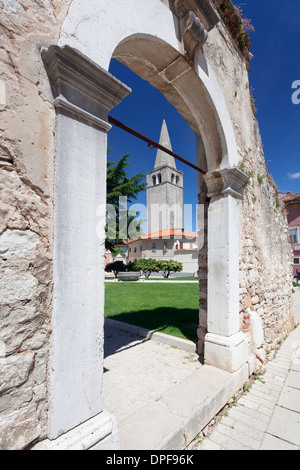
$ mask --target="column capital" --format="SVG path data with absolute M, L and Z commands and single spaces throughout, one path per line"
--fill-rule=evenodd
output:
M 52 44 L 48 49 L 42 48 L 41 53 L 42 57 L 49 79 L 54 99 L 54 104 L 58 112 L 62 112 L 70 114 L 86 122 L 87 124 L 99 127 L 106 131 L 111 128 L 107 121 L 108 112 L 122 101 L 132 90 L 124 84 L 80 52 L 68 46 L 60 47 Z
M 232 169 L 227 169 L 212 171 L 207 173 L 204 177 L 207 186 L 208 192 L 207 196 L 209 197 L 230 195 L 238 199 L 242 199 L 243 195 L 243 189 L 250 178 L 237 168 L 230 168 Z

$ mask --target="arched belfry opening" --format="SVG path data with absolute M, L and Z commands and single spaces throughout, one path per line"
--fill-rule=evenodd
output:
M 240 330 L 238 278 L 239 266 L 239 201 L 247 178 L 236 167 L 238 154 L 231 122 L 221 90 L 201 49 L 207 33 L 213 28 L 216 21 L 212 8 L 199 8 L 200 2 L 172 2 L 172 10 L 162 0 L 117 2 L 73 0 L 64 23 L 58 45 L 43 50 L 42 55 L 51 85 L 56 113 L 56 150 L 54 236 L 52 341 L 49 372 L 49 437 L 53 442 L 80 426 L 93 438 L 89 448 L 106 448 L 108 437 L 112 442 L 116 432 L 113 420 L 104 412 L 101 394 L 103 370 L 104 274 L 105 205 L 106 199 L 105 187 L 107 152 L 107 134 L 111 127 L 108 116 L 112 109 L 128 96 L 131 90 L 108 72 L 109 62 L 113 56 L 160 91 L 187 122 L 197 137 L 197 163 L 207 174 L 197 174 L 200 200 L 204 205 L 203 254 L 199 261 L 200 288 L 206 295 L 200 306 L 199 337 L 206 364 L 234 374 L 247 366 L 248 344 Z M 195 27 L 198 33 L 194 36 L 191 32 Z M 189 16 L 190 27 L 185 27 Z

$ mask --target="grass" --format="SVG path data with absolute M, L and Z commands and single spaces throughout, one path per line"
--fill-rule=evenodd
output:
M 199 313 L 199 303 L 198 294 L 199 288 L 197 283 L 193 284 L 135 283 L 121 283 L 105 283 L 105 316 L 120 321 L 185 339 L 197 342 L 197 328 Z M 195 324 L 195 326 L 189 326 L 189 324 Z
M 193 277 L 180 277 L 158 278 L 151 277 L 147 279 L 143 279 L 146 281 L 171 281 L 192 281 L 199 282 L 197 278 Z
M 168 278 L 158 278 L 152 277 L 145 279 L 147 278 L 140 278 L 144 281 L 159 281 L 157 282 L 164 281 L 192 281 L 199 282 L 197 278 L 193 277 L 172 277 L 172 276 Z M 116 278 L 112 277 L 110 278 L 105 278 L 105 280 L 113 280 Z

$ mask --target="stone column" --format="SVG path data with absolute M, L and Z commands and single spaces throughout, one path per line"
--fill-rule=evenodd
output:
M 208 304 L 207 333 L 205 339 L 205 363 L 225 370 L 230 372 L 234 372 L 241 368 L 248 360 L 248 345 L 245 335 L 240 331 L 239 316 L 239 201 L 242 197 L 243 188 L 249 178 L 236 168 L 210 172 L 205 175 L 210 201 L 208 216 Z
M 54 235 L 52 340 L 49 373 L 49 440 L 56 440 L 60 436 L 61 445 L 72 448 L 64 434 L 73 429 L 69 437 L 79 443 L 80 435 L 85 437 L 84 448 L 93 446 L 104 437 L 108 436 L 109 420 L 104 416 L 101 395 L 103 367 L 104 281 L 104 260 L 107 142 L 107 132 L 111 127 L 108 121 L 108 112 L 130 93 L 130 89 L 85 56 L 69 47 L 52 46 L 48 49 L 41 51 L 52 89 L 57 115 L 54 206 Z M 88 435 L 91 431 L 94 437 L 90 442 Z

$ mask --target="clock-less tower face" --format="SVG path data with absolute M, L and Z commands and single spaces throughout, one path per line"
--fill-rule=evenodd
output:
M 177 170 L 174 157 L 166 153 L 159 149 L 157 152 L 154 170 L 147 174 L 147 228 L 148 234 L 158 232 L 162 230 L 179 229 L 183 229 L 183 173 Z M 168 149 L 172 150 L 171 144 L 167 127 L 164 119 L 162 126 L 159 144 Z

